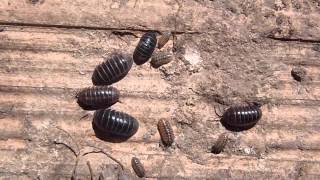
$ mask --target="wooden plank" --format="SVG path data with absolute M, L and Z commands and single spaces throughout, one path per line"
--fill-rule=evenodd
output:
M 26 1 L 6 1 L 0 5 L 0 128 L 1 132 L 0 149 L 0 178 L 49 179 L 70 178 L 75 161 L 73 154 L 64 145 L 55 145 L 54 141 L 62 141 L 74 148 L 76 143 L 85 148 L 89 145 L 99 146 L 116 157 L 129 169 L 132 156 L 138 156 L 145 165 L 149 179 L 169 179 L 174 177 L 184 179 L 277 179 L 281 178 L 300 179 L 319 178 L 319 127 L 318 123 L 320 90 L 319 52 L 317 48 L 319 44 L 319 13 L 317 4 L 308 2 L 298 5 L 283 1 L 279 4 L 267 1 L 247 2 L 234 1 L 233 3 L 222 2 L 170 1 L 134 1 L 109 2 L 100 0 L 84 1 L 62 1 L 43 0 L 33 3 Z M 123 143 L 104 142 L 96 138 L 91 127 L 92 113 L 81 110 L 74 99 L 74 93 L 80 88 L 91 86 L 91 75 L 95 66 L 114 51 L 132 53 L 142 34 L 148 30 L 162 31 L 167 30 L 176 30 L 177 42 L 170 40 L 165 48 L 170 49 L 174 44 L 176 49 L 174 62 L 159 69 L 153 69 L 146 65 L 133 67 L 127 77 L 115 85 L 121 92 L 121 102 L 112 107 L 128 113 L 139 119 L 140 127 L 135 136 Z M 230 141 L 222 154 L 216 155 L 209 153 L 211 146 L 220 134 L 227 131 L 220 123 L 214 109 L 218 97 L 229 98 L 266 101 L 263 107 L 263 117 L 254 128 L 243 132 L 230 132 Z M 160 143 L 160 138 L 155 125 L 161 117 L 171 121 L 176 137 L 176 141 L 172 148 L 163 148 Z M 91 161 L 96 174 L 102 164 L 114 165 L 115 163 L 100 153 L 89 155 L 81 160 L 78 167 L 79 177 L 85 179 L 89 177 L 86 161 Z M 296 82 L 291 76 L 291 69 L 298 65 L 304 67 L 313 81 L 306 83 Z M 64 131 L 70 133 L 74 140 L 67 135 Z
M 254 2 L 249 2 L 244 5 L 239 2 L 220 4 L 218 2 L 200 3 L 192 1 L 188 1 L 181 3 L 178 1 L 159 1 L 155 2 L 151 1 L 138 1 L 132 0 L 124 2 L 108 2 L 100 0 L 89 1 L 79 0 L 76 2 L 63 1 L 57 2 L 51 0 L 41 1 L 34 3 L 27 1 L 10 1 L 6 0 L 0 7 L 1 12 L 0 17 L 0 23 L 6 24 L 63 27 L 85 28 L 102 29 L 123 29 L 146 30 L 162 30 L 169 29 L 183 32 L 187 31 L 196 32 L 200 32 L 215 31 L 223 26 L 220 23 L 207 25 L 211 22 L 220 22 L 224 20 L 229 25 L 243 25 L 241 14 L 231 15 L 226 18 L 223 13 L 232 9 L 236 12 L 243 12 L 248 18 L 254 20 L 245 22 L 246 24 L 255 26 L 255 30 L 273 38 L 287 40 L 304 40 L 312 42 L 319 42 L 319 15 L 317 3 L 299 3 L 299 9 L 295 9 L 293 3 L 284 3 L 279 9 L 277 3 L 269 3 L 268 1 L 260 3 Z M 251 11 L 246 7 L 252 7 Z M 308 13 L 305 15 L 302 9 Z M 258 14 L 259 18 L 254 18 Z M 80 17 L 79 12 L 82 14 Z M 240 29 L 235 30 L 240 31 Z

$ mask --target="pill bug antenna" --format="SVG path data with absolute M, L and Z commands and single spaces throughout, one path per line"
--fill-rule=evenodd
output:
M 214 105 L 215 114 L 219 117 L 221 118 L 222 117 L 224 112 L 225 112 L 226 108 L 225 106 L 220 104 L 215 104 L 217 105 Z

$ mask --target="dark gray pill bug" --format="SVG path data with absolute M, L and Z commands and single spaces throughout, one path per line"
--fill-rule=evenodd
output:
M 173 143 L 175 138 L 171 124 L 169 123 L 170 122 L 164 119 L 161 119 L 159 120 L 157 125 L 160 136 L 162 141 L 165 146 L 169 146 Z
M 94 85 L 110 85 L 121 80 L 122 79 L 126 76 L 131 68 L 133 63 L 133 59 L 129 56 L 124 54 L 118 53 L 114 53 L 108 58 L 103 62 L 97 66 L 96 67 L 93 73 L 92 77 L 92 81 Z
M 229 129 L 233 130 L 244 130 L 248 129 L 252 127 L 260 120 L 262 116 L 262 112 L 259 106 L 255 105 L 248 105 L 246 106 L 233 106 L 229 108 L 225 111 L 221 120 L 222 124 L 227 125 Z
M 173 34 L 169 31 L 167 31 L 163 33 L 162 34 L 158 40 L 158 49 L 161 49 L 169 40 L 172 35 Z
M 95 110 L 100 109 L 107 108 L 111 106 L 119 101 L 119 94 L 120 96 L 119 90 L 111 86 L 92 86 L 94 87 L 90 87 L 82 89 L 78 94 L 77 92 L 77 102 L 82 109 L 87 110 Z
M 158 52 L 160 53 L 155 53 L 152 57 L 150 63 L 153 68 L 158 68 L 163 65 L 170 63 L 172 60 L 172 53 L 168 52 Z
M 227 133 L 224 133 L 220 135 L 215 143 L 212 147 L 211 152 L 215 154 L 218 154 L 222 152 L 226 145 L 228 141 L 228 137 Z
M 93 121 L 92 123 L 94 131 L 100 135 L 102 135 L 100 134 L 109 135 L 115 137 L 121 137 L 128 138 L 134 135 L 137 131 L 139 127 L 139 124 L 137 120 L 133 117 L 125 113 L 114 110 L 108 109 L 101 109 L 96 111 L 95 110 Z
M 133 157 L 131 161 L 131 164 L 133 169 L 137 176 L 141 178 L 144 177 L 145 177 L 145 170 L 143 165 L 139 159 L 135 157 Z
M 152 32 L 146 32 L 141 38 L 133 54 L 133 59 L 136 65 L 141 65 L 145 63 L 149 60 L 152 55 L 152 54 L 155 49 L 157 42 L 156 34 Z

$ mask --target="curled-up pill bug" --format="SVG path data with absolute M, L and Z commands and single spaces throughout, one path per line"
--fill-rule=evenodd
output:
M 141 65 L 145 63 L 149 60 L 152 55 L 152 54 L 155 49 L 157 42 L 156 34 L 152 32 L 146 32 L 141 38 L 133 54 L 133 59 L 136 65 Z
M 173 34 L 169 31 L 163 33 L 162 34 L 159 39 L 158 42 L 158 49 L 161 49 L 169 40 L 172 35 Z
M 131 164 L 133 169 L 137 176 L 141 178 L 144 177 L 145 177 L 145 170 L 143 165 L 139 159 L 135 157 L 133 157 L 131 161 Z
M 93 73 L 92 77 L 92 81 L 94 85 L 110 85 L 121 80 L 122 79 L 127 75 L 132 66 L 133 62 L 132 57 L 122 54 L 118 53 L 114 53 L 108 58 L 103 62 L 97 66 L 96 67 Z
M 162 141 L 165 146 L 170 146 L 174 141 L 174 137 L 175 139 L 174 135 L 173 130 L 169 122 L 170 121 L 168 121 L 164 119 L 160 119 L 157 126 L 158 128 L 159 133 Z
M 172 60 L 172 53 L 168 52 L 158 52 L 160 53 L 156 53 L 153 55 L 151 60 L 150 63 L 153 68 L 158 68 L 163 65 L 166 64 L 170 63 Z
M 100 109 L 107 108 L 111 106 L 119 101 L 119 92 L 116 88 L 109 86 L 93 86 L 95 87 L 90 87 L 82 89 L 77 95 L 77 102 L 79 106 L 85 110 L 95 110 Z
M 126 138 L 128 138 L 134 135 L 137 131 L 139 127 L 139 124 L 137 120 L 133 117 L 125 113 L 114 110 L 108 109 L 100 109 L 95 112 L 92 124 L 94 129 L 97 136 L 98 137 L 104 139 L 115 137 Z M 101 137 L 103 136 L 111 136 L 109 137 Z
M 225 147 L 228 141 L 228 137 L 227 133 L 224 133 L 220 135 L 214 145 L 212 146 L 211 151 L 212 153 L 217 154 L 221 153 Z
M 229 108 L 225 111 L 221 120 L 222 124 L 226 126 L 227 126 L 228 129 L 237 131 L 246 130 L 251 128 L 260 120 L 262 116 L 262 112 L 259 106 L 255 105 L 251 104 L 253 105 L 241 106 L 233 106 Z

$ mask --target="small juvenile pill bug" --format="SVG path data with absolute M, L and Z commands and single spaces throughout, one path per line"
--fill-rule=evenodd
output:
M 228 141 L 228 137 L 227 133 L 224 133 L 220 135 L 214 145 L 212 146 L 211 151 L 212 153 L 217 154 L 221 153 L 225 147 Z
M 170 63 L 172 60 L 172 53 L 168 52 L 160 52 L 153 54 L 150 62 L 150 63 L 153 68 L 158 68 L 163 65 Z
M 167 31 L 163 33 L 162 34 L 159 39 L 158 42 L 158 49 L 161 49 L 169 40 L 172 35 L 173 34 L 169 31 Z
M 93 73 L 92 77 L 92 81 L 94 85 L 110 85 L 121 80 L 122 79 L 126 76 L 131 68 L 133 63 L 133 59 L 129 56 L 124 54 L 118 53 L 113 53 L 112 55 L 103 62 L 101 64 L 97 65 Z
M 259 106 L 254 104 L 249 104 L 251 105 L 243 106 L 233 106 L 227 109 L 224 113 L 221 120 L 222 124 L 227 126 L 229 129 L 237 131 L 246 130 L 251 128 L 260 120 L 262 116 L 262 112 Z
M 174 135 L 172 127 L 169 122 L 170 121 L 168 121 L 164 119 L 161 119 L 159 120 L 157 125 L 160 136 L 162 141 L 165 146 L 169 146 L 173 143 L 175 138 Z
M 136 65 L 141 65 L 145 63 L 149 60 L 152 55 L 152 54 L 155 49 L 157 42 L 156 34 L 152 32 L 146 32 L 141 38 L 133 54 L 133 59 Z
M 145 177 L 145 169 L 143 165 L 139 159 L 135 157 L 132 157 L 131 164 L 133 169 L 137 176 L 141 178 L 144 177 Z
M 77 95 L 77 102 L 82 109 L 87 110 L 95 110 L 100 109 L 107 108 L 111 106 L 119 101 L 119 94 L 120 96 L 119 90 L 111 86 L 92 86 L 94 87 L 90 87 L 82 89 Z
M 103 135 L 108 136 L 128 138 L 134 135 L 137 131 L 139 127 L 139 124 L 137 120 L 133 117 L 123 112 L 118 111 L 109 109 L 102 109 L 95 111 L 94 115 L 93 122 L 92 121 L 93 128 L 98 135 L 98 136 Z M 102 137 L 100 138 L 104 138 L 106 137 Z

